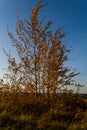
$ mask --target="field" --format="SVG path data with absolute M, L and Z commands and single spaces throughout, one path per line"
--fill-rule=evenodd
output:
M 46 95 L 38 95 L 38 101 L 36 101 L 36 98 L 34 94 L 25 93 L 19 92 L 21 93 L 14 93 L 7 92 L 9 93 L 1 93 L 0 96 L 0 130 L 86 130 L 87 128 L 87 98 L 83 96 L 76 95 L 70 94 L 61 94 L 54 98 L 53 96 L 49 97 L 49 101 L 46 97 Z

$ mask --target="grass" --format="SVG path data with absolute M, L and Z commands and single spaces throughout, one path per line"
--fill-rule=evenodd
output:
M 71 123 L 67 130 L 87 130 L 87 109 L 86 112 L 84 114 L 84 118 L 82 120 L 75 123 L 76 122 Z
M 87 123 L 86 125 L 87 119 L 87 102 L 84 102 L 84 99 L 80 97 L 80 98 L 70 94 L 63 95 L 63 99 L 61 95 L 54 100 L 54 99 L 51 95 L 49 102 L 50 100 L 49 104 L 48 101 L 46 98 L 42 99 L 42 95 L 40 98 L 37 103 L 35 100 L 36 100 L 34 95 L 29 94 L 25 93 L 4 93 L 0 94 L 0 130 L 86 130 L 87 128 Z

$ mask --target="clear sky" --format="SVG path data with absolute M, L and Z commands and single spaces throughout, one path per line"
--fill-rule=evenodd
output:
M 81 92 L 83 92 L 87 93 L 87 0 L 43 0 L 43 2 L 48 2 L 48 4 L 42 11 L 41 9 L 42 17 L 44 13 L 46 17 L 46 20 L 51 20 L 53 21 L 52 30 L 54 31 L 59 25 L 64 27 L 65 31 L 67 34 L 65 40 L 65 42 L 66 46 L 72 48 L 73 50 L 70 55 L 70 59 L 68 63 L 68 65 L 74 67 L 72 68 L 77 68 L 77 69 L 81 74 L 76 78 L 77 82 L 79 82 L 86 85 L 86 87 L 81 89 Z M 12 47 L 11 49 L 11 42 L 7 34 L 7 26 L 9 26 L 10 31 L 15 32 L 15 29 L 17 20 L 16 15 L 17 17 L 17 11 L 21 19 L 28 18 L 28 20 L 31 12 L 32 11 L 30 11 L 33 6 L 35 6 L 38 0 L 0 0 L 0 77 L 6 71 L 2 69 L 7 67 L 7 60 L 2 50 L 2 46 L 3 48 L 4 46 L 7 51 L 11 50 L 13 56 L 14 53 L 14 57 L 16 54 L 15 49 L 14 51 Z

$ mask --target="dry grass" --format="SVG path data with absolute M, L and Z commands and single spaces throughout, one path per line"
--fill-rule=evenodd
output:
M 33 95 L 25 94 L 21 93 L 15 94 L 17 95 L 10 93 L 4 93 L 0 95 L 0 130 L 39 130 L 65 130 L 86 130 L 87 128 L 87 112 L 84 108 L 86 104 L 85 103 L 80 97 L 80 99 L 75 97 L 76 96 L 69 95 L 65 95 L 63 98 L 63 99 L 60 97 L 58 97 L 55 102 L 51 96 L 51 99 L 50 106 L 46 100 L 45 99 L 43 103 L 42 100 L 37 103 L 35 101 L 35 97 L 32 97 Z M 31 96 L 32 98 L 31 100 Z

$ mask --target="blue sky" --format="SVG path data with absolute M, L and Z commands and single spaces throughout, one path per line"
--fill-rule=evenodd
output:
M 48 1 L 48 5 L 44 8 L 41 11 L 43 17 L 44 13 L 46 17 L 46 20 L 51 20 L 53 21 L 52 30 L 55 31 L 56 27 L 60 26 L 59 25 L 64 27 L 66 34 L 65 42 L 66 46 L 71 48 L 71 46 L 73 50 L 70 55 L 70 59 L 72 59 L 73 60 L 69 60 L 68 65 L 74 67 L 72 68 L 77 68 L 77 69 L 81 74 L 76 78 L 77 82 L 79 82 L 86 85 L 87 86 L 87 44 L 87 0 L 47 0 L 43 0 L 43 2 L 47 2 Z M 15 50 L 11 47 L 11 42 L 7 34 L 7 26 L 9 26 L 9 30 L 15 33 L 15 29 L 17 20 L 16 15 L 17 17 L 17 11 L 21 19 L 27 18 L 28 20 L 31 12 L 32 11 L 30 11 L 33 6 L 35 6 L 38 0 L 0 0 L 0 64 L 0 72 L 1 78 L 5 70 L 2 69 L 5 68 L 6 68 L 8 64 L 7 65 L 7 60 L 2 50 L 2 46 L 3 48 L 4 46 L 7 51 L 11 50 L 12 55 L 17 55 Z M 81 92 L 83 92 L 87 93 L 87 87 L 81 89 Z

